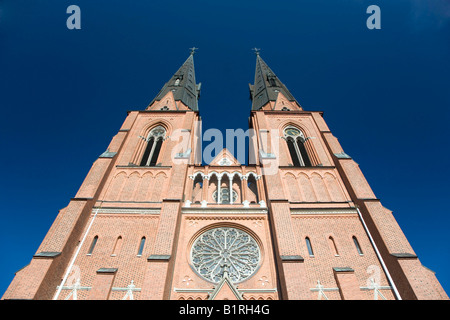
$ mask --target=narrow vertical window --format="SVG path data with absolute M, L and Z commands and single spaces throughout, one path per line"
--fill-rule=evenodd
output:
M 154 143 L 154 139 L 152 136 L 148 142 L 147 141 L 147 146 L 144 153 L 142 160 L 140 165 L 143 166 L 147 165 L 147 162 L 151 151 Z
M 314 255 L 310 239 L 307 236 L 305 239 L 309 255 L 313 257 Z
M 158 138 L 156 144 L 155 148 L 150 161 L 150 166 L 155 166 L 157 163 L 158 158 L 162 144 L 163 140 L 162 138 Z
M 363 253 L 360 246 L 358 241 L 356 237 L 354 236 L 352 237 L 356 248 L 359 255 L 363 255 Z
M 298 157 L 294 143 L 294 141 L 290 138 L 289 137 L 287 141 L 288 147 L 293 164 L 293 166 L 297 167 L 301 166 L 300 165 L 299 157 Z
M 98 240 L 98 236 L 95 236 L 92 242 L 88 252 L 88 255 L 91 255 L 93 252 L 95 247 Z
M 120 235 L 116 240 L 111 256 L 115 256 L 120 252 L 122 244 L 122 238 Z
M 335 256 L 339 256 L 339 255 L 336 244 L 333 238 L 333 237 L 330 236 L 329 239 L 329 244 L 331 249 Z
M 192 196 L 191 201 L 194 203 L 200 203 L 202 199 L 203 181 L 203 177 L 199 174 L 195 177 L 193 185 Z
M 145 242 L 146 238 L 144 237 L 142 237 L 140 243 L 138 252 L 138 256 L 141 256 L 142 255 L 145 244 Z
M 247 182 L 248 190 L 249 191 L 247 195 L 248 199 L 243 199 L 245 200 L 249 200 L 251 204 L 252 203 L 259 203 L 258 190 L 256 179 L 253 175 L 249 175 L 248 178 Z
M 299 138 L 297 138 L 297 143 L 300 153 L 301 156 L 304 163 L 304 166 L 309 167 L 311 166 L 311 163 L 305 147 L 304 145 L 304 141 L 303 141 Z

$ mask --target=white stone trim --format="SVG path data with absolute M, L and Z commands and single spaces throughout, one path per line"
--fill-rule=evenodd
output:
M 224 208 L 216 207 L 218 208 L 208 207 L 203 208 L 201 207 L 182 207 L 182 214 L 267 214 L 268 212 L 267 208 L 245 208 L 241 206 L 237 208 Z
M 147 215 L 156 215 L 160 214 L 161 210 L 160 208 L 93 208 L 93 212 L 98 209 L 98 213 L 101 214 L 128 214 Z
M 292 208 L 291 210 L 291 214 L 296 215 L 357 215 L 357 210 L 354 208 Z

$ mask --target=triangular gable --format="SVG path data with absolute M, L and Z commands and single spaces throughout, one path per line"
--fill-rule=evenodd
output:
M 170 91 L 159 101 L 155 101 L 151 107 L 150 106 L 149 110 L 162 110 L 160 111 L 169 110 L 178 110 L 174 97 L 173 93 L 174 92 Z
M 224 275 L 222 279 L 214 289 L 214 290 L 210 295 L 208 299 L 211 300 L 243 300 L 242 295 L 234 285 L 229 277 L 227 272 L 224 272 Z
M 212 166 L 240 166 L 240 164 L 237 160 L 227 148 L 224 148 L 211 162 L 209 165 Z
M 296 106 L 296 104 L 290 101 L 280 92 L 278 92 L 277 99 L 273 108 L 273 110 L 284 111 L 296 110 L 300 109 Z

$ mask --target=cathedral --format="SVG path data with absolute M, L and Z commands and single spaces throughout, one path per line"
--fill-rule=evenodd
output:
M 251 100 L 249 113 L 248 158 L 246 165 L 230 150 L 223 148 L 206 164 L 202 161 L 202 130 L 198 103 L 201 84 L 196 82 L 193 48 L 190 55 L 144 110 L 129 111 L 117 133 L 93 164 L 76 194 L 59 213 L 29 264 L 18 271 L 2 299 L 55 300 L 448 300 L 447 295 L 432 271 L 423 266 L 392 214 L 375 195 L 356 162 L 343 149 L 326 124 L 322 112 L 305 110 L 263 59 L 257 49 L 254 83 L 249 85 Z

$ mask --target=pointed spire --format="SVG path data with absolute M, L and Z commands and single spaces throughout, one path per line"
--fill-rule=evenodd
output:
M 190 109 L 194 111 L 198 111 L 198 101 L 200 94 L 201 83 L 197 84 L 195 79 L 194 56 L 195 52 L 198 48 L 192 47 L 194 48 L 190 48 L 190 55 L 184 63 L 164 86 L 155 98 L 149 105 L 149 107 L 155 102 L 160 100 L 165 97 L 168 92 L 172 91 L 175 101 L 180 101 Z
M 250 95 L 252 102 L 252 110 L 259 110 L 271 101 L 276 102 L 279 93 L 282 93 L 288 100 L 295 103 L 300 107 L 300 105 L 286 87 L 264 61 L 260 55 L 260 49 L 254 48 L 256 59 L 255 79 L 253 85 L 249 84 L 250 90 Z

